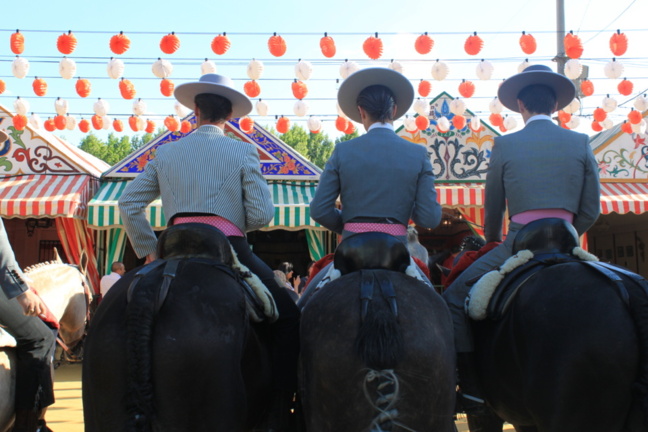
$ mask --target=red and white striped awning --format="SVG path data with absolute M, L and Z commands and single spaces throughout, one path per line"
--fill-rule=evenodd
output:
M 640 214 L 648 211 L 648 183 L 636 183 L 604 182 L 601 185 L 601 208 L 602 214 L 615 213 L 621 214 L 630 213 Z
M 39 217 L 73 217 L 85 219 L 87 208 L 87 204 L 95 190 L 97 181 L 93 176 L 83 174 L 69 175 L 61 175 L 35 174 L 0 178 L 0 216 L 9 218 L 16 217 L 20 218 Z
M 437 200 L 442 206 L 449 207 L 473 207 L 471 206 L 482 207 L 484 204 L 484 183 L 436 183 L 435 188 L 437 192 Z

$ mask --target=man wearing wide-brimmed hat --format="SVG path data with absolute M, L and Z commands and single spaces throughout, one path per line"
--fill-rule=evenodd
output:
M 242 117 L 252 110 L 250 99 L 234 88 L 230 78 L 215 74 L 205 74 L 196 82 L 182 84 L 175 89 L 174 95 L 179 102 L 195 111 L 197 130 L 177 141 L 160 146 L 154 159 L 147 164 L 144 172 L 129 184 L 119 200 L 120 211 L 127 232 L 137 256 L 149 262 L 154 261 L 157 239 L 145 215 L 146 206 L 160 195 L 165 214 L 171 224 L 198 222 L 215 226 L 226 234 L 240 261 L 259 277 L 272 293 L 279 311 L 279 319 L 271 326 L 273 334 L 273 363 L 277 368 L 275 375 L 275 411 L 267 430 L 284 431 L 297 381 L 296 371 L 299 348 L 299 311 L 285 290 L 277 284 L 271 269 L 251 251 L 244 233 L 266 226 L 274 215 L 274 208 L 267 183 L 261 172 L 258 153 L 254 145 L 227 137 L 224 133 L 225 123 L 233 117 Z
M 600 190 L 597 165 L 587 135 L 564 129 L 555 124 L 549 115 L 569 104 L 575 96 L 575 87 L 569 79 L 542 65 L 533 65 L 503 82 L 497 95 L 504 106 L 522 115 L 526 125 L 521 131 L 495 138 L 486 179 L 485 198 L 485 234 L 487 242 L 500 242 L 502 238 L 502 226 L 507 208 L 511 220 L 505 241 L 471 265 L 443 294 L 453 314 L 460 386 L 463 398 L 461 402 L 467 410 L 478 410 L 483 398 L 476 375 L 473 343 L 468 319 L 464 311 L 464 303 L 469 290 L 468 281 L 504 263 L 512 254 L 512 246 L 518 230 L 527 223 L 544 218 L 560 218 L 572 223 L 580 236 L 594 224 L 600 213 Z

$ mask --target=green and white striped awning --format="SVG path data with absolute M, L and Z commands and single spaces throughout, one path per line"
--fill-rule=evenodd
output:
M 310 218 L 309 204 L 313 197 L 317 186 L 316 182 L 271 182 L 269 186 L 275 209 L 274 218 L 264 230 L 279 229 L 291 230 L 308 229 L 325 229 Z M 98 192 L 88 204 L 88 223 L 91 228 L 98 229 L 105 229 L 123 226 L 118 207 L 118 200 L 129 181 L 107 182 L 103 184 Z M 162 207 L 161 199 L 157 198 L 146 208 L 146 215 L 154 230 L 160 230 L 166 228 L 166 221 Z

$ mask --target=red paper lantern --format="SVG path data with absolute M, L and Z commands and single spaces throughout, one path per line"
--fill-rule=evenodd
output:
M 599 132 L 603 130 L 603 128 L 601 124 L 597 121 L 593 121 L 591 125 L 592 130 L 596 132 Z
M 104 125 L 104 121 L 102 117 L 96 114 L 94 115 L 93 115 L 91 119 L 93 128 L 96 130 L 100 130 L 102 129 Z
M 178 119 L 173 115 L 170 115 L 165 118 L 164 123 L 165 127 L 171 132 L 175 132 L 180 130 L 180 123 Z
M 261 90 L 260 86 L 256 80 L 252 80 L 247 82 L 244 84 L 244 91 L 247 96 L 251 98 L 255 98 L 260 95 L 261 91 Z
M 286 117 L 282 116 L 277 120 L 276 127 L 278 132 L 282 134 L 283 134 L 287 133 L 290 128 L 290 120 Z
M 621 129 L 624 133 L 631 134 L 633 133 L 632 126 L 629 122 L 625 121 L 624 121 L 621 127 Z
M 503 125 L 503 118 L 501 114 L 496 113 L 492 113 L 489 117 L 489 121 L 493 126 L 498 127 Z
M 326 34 L 320 40 L 320 48 L 323 55 L 328 58 L 332 58 L 336 53 L 336 48 L 334 39 Z
M 6 85 L 4 81 L 2 80 L 0 80 L 0 94 L 3 94 L 6 90 Z
M 631 124 L 640 124 L 643 118 L 641 112 L 633 109 L 628 113 L 628 119 Z
M 47 92 L 47 84 L 45 80 L 41 78 L 36 77 L 32 84 L 33 89 L 35 94 L 40 97 L 40 96 L 44 96 Z
M 79 78 L 75 84 L 75 88 L 77 93 L 80 97 L 84 98 L 89 96 L 91 92 L 91 84 L 89 80 Z
M 180 45 L 180 41 L 177 35 L 173 32 L 164 36 L 163 36 L 160 42 L 160 49 L 166 54 L 173 54 L 179 49 Z
M 160 90 L 163 95 L 164 96 L 168 97 L 172 96 L 174 91 L 175 85 L 172 81 L 166 78 L 165 78 L 161 80 L 160 86 Z
M 71 54 L 75 49 L 77 44 L 77 40 L 70 30 L 67 34 L 65 33 L 59 36 L 57 40 L 57 47 L 60 52 L 65 55 Z
M 416 125 L 418 129 L 422 131 L 428 129 L 430 124 L 428 117 L 424 116 L 417 116 L 415 120 Z
M 418 91 L 419 95 L 423 97 L 427 97 L 430 93 L 432 88 L 432 86 L 430 82 L 426 80 L 421 80 L 418 86 Z
M 474 34 L 468 37 L 465 42 L 464 47 L 466 53 L 470 55 L 476 55 L 480 52 L 483 47 L 483 41 L 477 34 L 475 31 Z
M 213 52 L 218 55 L 222 55 L 227 52 L 231 45 L 229 38 L 228 38 L 224 32 L 222 35 L 218 35 L 212 40 L 211 47 Z
M 282 57 L 285 53 L 287 48 L 285 40 L 280 36 L 275 33 L 268 39 L 268 47 L 271 54 L 276 57 Z
M 616 30 L 618 31 L 612 35 L 609 42 L 612 53 L 616 56 L 622 56 L 627 51 L 628 45 L 628 40 L 625 34 L 620 32 L 620 30 Z
M 434 43 L 433 39 L 429 36 L 427 32 L 417 37 L 415 43 L 415 47 L 416 51 L 420 54 L 428 54 L 433 47 Z
M 240 128 L 244 133 L 248 134 L 252 132 L 254 128 L 254 121 L 249 117 L 247 116 L 240 119 L 239 124 Z
M 531 34 L 527 34 L 523 31 L 521 36 L 519 42 L 521 48 L 524 53 L 529 55 L 534 53 L 537 48 L 537 44 L 535 38 Z
M 138 122 L 138 116 L 131 115 L 128 120 L 129 124 L 130 127 L 133 132 L 137 132 L 139 131 Z
M 294 81 L 291 86 L 292 87 L 292 91 L 295 98 L 300 100 L 304 99 L 307 95 L 308 93 L 308 89 L 306 84 L 302 81 L 298 80 L 294 80 Z
M 54 117 L 53 122 L 56 129 L 60 130 L 64 130 L 66 127 L 66 116 L 62 115 L 58 115 Z
M 192 129 L 192 123 L 187 120 L 185 120 L 181 122 L 180 128 L 180 132 L 183 134 L 188 134 Z
M 12 122 L 15 129 L 20 131 L 24 130 L 28 122 L 28 120 L 26 116 L 21 114 L 17 114 L 13 116 Z
M 562 110 L 561 109 L 558 113 L 558 118 L 560 123 L 564 125 L 564 124 L 568 123 L 571 119 L 571 114 L 568 113 Z
M 572 59 L 576 59 L 580 58 L 583 52 L 583 48 L 581 40 L 578 36 L 573 34 L 573 32 L 569 32 L 564 39 L 564 44 L 565 52 L 568 57 Z
M 375 36 L 371 36 L 364 41 L 363 46 L 363 50 L 368 57 L 374 60 L 379 59 L 382 55 L 383 49 L 383 45 L 382 40 L 378 37 L 378 33 L 376 33 Z
M 52 132 L 57 129 L 56 128 L 54 121 L 51 117 L 47 117 L 49 118 L 44 122 L 44 126 L 45 130 L 50 131 L 48 132 Z
M 10 46 L 11 50 L 14 54 L 19 55 L 24 52 L 24 36 L 17 29 L 15 33 L 11 34 L 10 39 Z
M 630 81 L 624 78 L 618 85 L 618 89 L 619 93 L 625 96 L 627 96 L 631 94 L 633 90 L 633 83 Z
M 112 52 L 118 55 L 124 54 L 130 47 L 130 39 L 124 34 L 120 30 L 120 33 L 111 37 L 109 44 L 110 48 Z
M 354 124 L 353 123 L 349 121 L 347 127 L 344 132 L 346 135 L 350 135 L 354 133 L 356 129 Z
M 504 133 L 508 132 L 507 131 L 506 127 L 503 124 L 499 126 L 499 128 L 500 132 Z
M 80 131 L 84 133 L 88 133 L 90 129 L 90 123 L 88 120 L 84 119 L 83 119 L 79 121 L 78 126 Z
M 607 113 L 603 108 L 597 107 L 593 112 L 593 117 L 597 122 L 601 122 L 605 120 L 607 117 Z
M 584 80 L 581 82 L 580 89 L 581 87 L 581 92 L 585 97 L 590 96 L 594 93 L 594 87 L 593 83 L 589 80 Z
M 475 85 L 470 81 L 463 80 L 461 84 L 459 86 L 459 93 L 465 98 L 469 98 L 474 95 L 475 89 Z
M 123 122 L 119 119 L 114 119 L 113 122 L 113 129 L 117 132 L 123 132 L 124 128 Z
M 136 94 L 136 90 L 133 83 L 130 80 L 122 78 L 119 83 L 119 89 L 121 94 L 123 98 L 129 100 L 134 98 Z
M 466 118 L 462 115 L 455 115 L 452 120 L 452 122 L 454 126 L 457 130 L 461 130 L 465 128 L 466 124 Z
M 146 124 L 145 132 L 151 134 L 155 132 L 155 122 L 152 120 L 148 120 L 147 119 Z
M 339 116 L 338 116 L 335 123 L 336 125 L 336 129 L 341 132 L 345 132 L 348 127 L 348 125 L 349 121 L 343 117 Z

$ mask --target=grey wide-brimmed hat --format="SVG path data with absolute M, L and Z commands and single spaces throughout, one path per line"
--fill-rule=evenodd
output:
M 498 97 L 501 103 L 507 108 L 515 112 L 519 112 L 517 101 L 517 97 L 520 91 L 527 86 L 537 84 L 544 85 L 553 89 L 556 95 L 557 109 L 559 110 L 571 103 L 577 93 L 574 84 L 565 76 L 557 73 L 547 66 L 541 65 L 530 65 L 523 71 L 505 80 L 501 85 L 498 91 Z
M 232 80 L 226 76 L 215 74 L 206 74 L 201 77 L 199 81 L 182 84 L 176 87 L 174 93 L 175 98 L 183 105 L 193 110 L 196 106 L 194 101 L 196 95 L 205 93 L 218 95 L 228 99 L 232 105 L 232 117 L 243 117 L 252 111 L 252 104 L 248 97 L 234 88 Z
M 0 143 L 4 143 L 9 137 L 5 130 L 0 129 Z
M 394 96 L 397 108 L 394 118 L 394 120 L 404 115 L 410 108 L 414 99 L 414 89 L 410 81 L 400 73 L 391 69 L 379 67 L 373 67 L 360 70 L 347 77 L 342 83 L 338 91 L 338 103 L 342 111 L 352 120 L 361 123 L 361 118 L 357 108 L 357 99 L 362 90 L 373 85 L 382 85 L 390 89 Z

